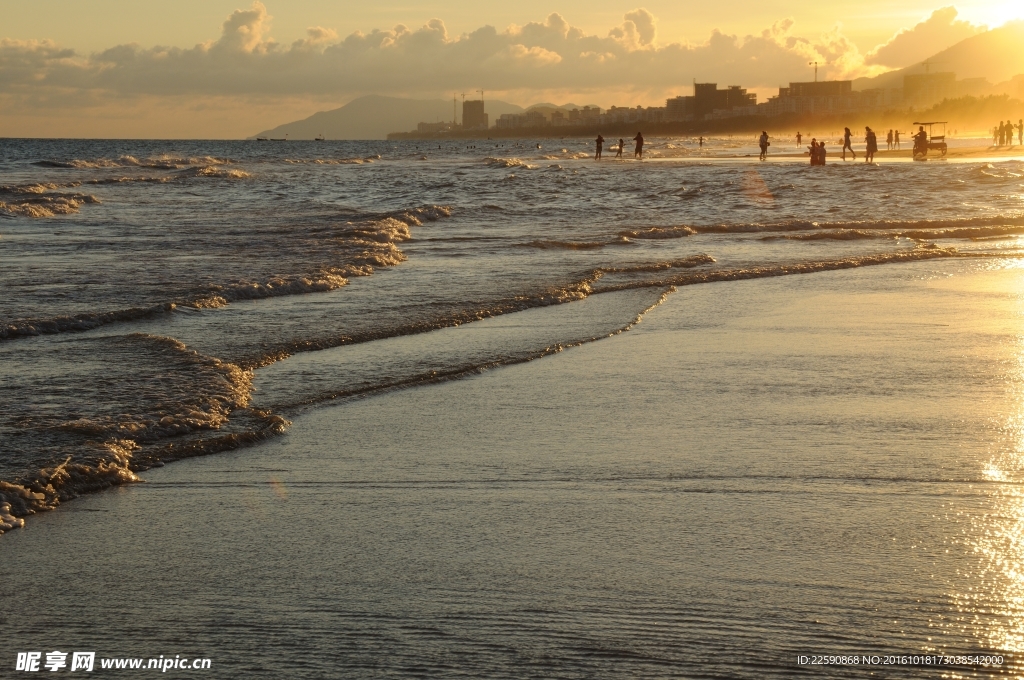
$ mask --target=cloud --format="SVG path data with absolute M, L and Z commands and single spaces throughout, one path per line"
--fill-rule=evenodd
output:
M 958 12 L 952 5 L 934 11 L 929 18 L 908 29 L 901 30 L 887 42 L 875 48 L 865 58 L 865 64 L 878 65 L 891 68 L 902 68 L 918 62 L 973 35 L 986 30 L 985 26 L 975 25 L 963 20 L 957 20 Z
M 656 32 L 655 25 L 656 19 L 650 12 L 643 8 L 639 8 L 624 15 L 624 22 L 621 26 L 614 28 L 609 32 L 609 36 L 618 40 L 628 47 L 634 49 L 653 45 Z
M 498 29 L 488 25 L 460 35 L 451 35 L 441 19 L 433 19 L 415 29 L 403 25 L 340 36 L 333 28 L 309 27 L 306 37 L 283 46 L 271 37 L 271 15 L 259 1 L 226 17 L 218 38 L 187 48 L 124 44 L 87 55 L 48 41 L 0 40 L 0 125 L 11 134 L 13 122 L 64 115 L 68 121 L 89 115 L 101 121 L 101 109 L 141 111 L 162 101 L 201 116 L 203 110 L 276 106 L 283 112 L 313 101 L 339 103 L 367 93 L 436 98 L 442 92 L 483 90 L 525 101 L 569 96 L 609 103 L 656 103 L 666 97 L 689 92 L 693 79 L 766 91 L 790 80 L 809 80 L 808 61 L 822 62 L 822 78 L 871 75 L 886 69 L 879 63 L 870 64 L 839 28 L 817 37 L 796 36 L 793 19 L 783 19 L 757 34 L 741 36 L 714 30 L 704 43 L 659 43 L 654 15 L 641 7 L 630 11 L 604 35 L 586 33 L 555 12 L 540 21 Z M 870 57 L 877 61 L 939 26 L 954 32 L 966 30 L 950 11 L 941 10 L 925 22 L 899 35 Z
M 254 1 L 250 10 L 235 10 L 223 24 L 221 39 L 212 45 L 212 49 L 249 53 L 257 50 L 264 51 L 270 51 L 275 47 L 276 43 L 264 41 L 263 36 L 269 32 L 271 18 L 262 2 Z

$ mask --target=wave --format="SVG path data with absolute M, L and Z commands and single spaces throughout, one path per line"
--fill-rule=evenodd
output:
M 80 186 L 81 182 L 58 183 L 46 182 L 36 182 L 23 185 L 0 185 L 0 193 L 11 195 L 38 194 L 43 194 L 47 192 L 64 188 L 72 188 Z
M 91 313 L 84 313 L 43 318 L 20 319 L 0 325 L 0 339 L 53 334 L 70 331 L 84 331 L 115 322 L 131 321 L 148 318 L 173 311 L 176 305 L 171 302 L 148 307 L 132 308 L 107 312 Z
M 613 330 L 596 335 L 557 342 L 541 349 L 516 353 L 491 359 L 450 366 L 441 370 L 432 370 L 396 379 L 385 380 L 369 385 L 341 390 L 324 392 L 294 403 L 276 405 L 275 409 L 290 410 L 309 406 L 326 401 L 366 396 L 383 392 L 451 381 L 479 374 L 494 368 L 524 363 L 548 356 L 568 349 L 627 332 L 640 323 L 646 314 L 664 302 L 673 290 L 666 288 L 653 303 L 647 305 L 626 324 Z
M 874 232 L 852 229 L 851 230 L 827 231 L 797 234 L 793 234 L 771 235 L 762 237 L 762 240 L 778 240 L 782 239 L 789 240 L 814 241 L 819 240 L 850 240 L 873 239 L 892 239 L 897 238 L 900 234 L 895 234 L 883 232 Z
M 254 444 L 285 432 L 290 423 L 286 418 L 269 410 L 248 407 L 252 384 L 252 372 L 196 353 L 174 339 L 136 334 L 128 337 L 149 342 L 214 373 L 224 379 L 199 381 L 204 388 L 191 395 L 192 404 L 178 406 L 179 415 L 145 420 L 120 418 L 74 421 L 60 426 L 87 436 L 104 437 L 104 441 L 87 443 L 88 453 L 73 456 L 12 481 L 0 481 L 0 533 L 24 526 L 24 517 L 52 509 L 76 497 L 115 486 L 140 482 L 139 472 L 185 458 L 209 455 Z M 362 387 L 318 395 L 311 400 L 284 406 L 293 409 L 327 400 L 368 395 L 390 390 L 455 380 L 501 366 L 523 363 L 628 331 L 641 321 L 645 314 L 665 300 L 670 291 L 665 290 L 625 325 L 599 335 L 568 340 L 541 348 L 420 373 L 398 379 L 384 379 Z M 161 443 L 161 439 L 202 429 L 216 430 L 240 410 L 252 421 L 243 431 L 179 442 Z
M 774 223 L 756 223 L 705 225 L 691 225 L 687 228 L 698 234 L 730 234 L 825 230 L 883 230 L 896 231 L 958 229 L 970 227 L 993 226 L 1024 226 L 1024 214 L 995 215 L 945 219 L 907 220 L 876 220 L 827 222 L 821 221 L 796 220 Z
M 367 164 L 380 160 L 381 156 L 378 154 L 365 157 L 342 158 L 336 159 L 284 159 L 284 163 L 295 164 L 339 165 L 348 165 L 352 164 L 356 165 Z
M 20 196 L 4 201 L 0 199 L 0 213 L 9 216 L 21 216 L 33 218 L 43 218 L 78 213 L 81 207 L 86 204 L 97 204 L 101 201 L 96 197 L 88 194 L 72 193 L 38 193 L 26 190 Z
M 467 305 L 460 309 L 423 321 L 355 334 L 316 339 L 307 339 L 292 341 L 268 348 L 261 353 L 240 359 L 238 364 L 248 370 L 266 366 L 296 353 L 322 350 L 344 345 L 358 344 L 396 337 L 414 335 L 535 308 L 562 304 L 584 299 L 597 292 L 593 285 L 608 273 L 625 274 L 663 271 L 674 268 L 691 268 L 714 263 L 715 259 L 705 253 L 671 261 L 648 263 L 619 267 L 596 268 L 587 271 L 568 283 L 475 305 Z M 627 287 L 634 288 L 642 286 L 633 285 Z
M 250 178 L 251 174 L 245 171 L 231 168 L 224 168 L 213 165 L 189 167 L 175 173 L 175 176 L 181 178 L 204 177 L 235 179 Z
M 62 161 L 46 159 L 34 162 L 36 166 L 73 169 L 134 167 L 167 170 L 181 169 L 190 166 L 210 166 L 231 164 L 237 162 L 231 159 L 207 156 L 195 157 L 180 157 L 169 155 L 164 155 L 139 159 L 130 155 L 124 155 L 117 158 L 77 159 Z
M 817 240 L 892 239 L 902 237 L 920 241 L 927 241 L 945 239 L 975 239 L 1024 235 L 1024 225 L 1005 225 L 988 227 L 967 227 L 940 229 L 924 229 L 884 231 L 867 231 L 858 229 L 764 236 L 761 240 L 771 240 L 780 239 L 810 241 Z
M 552 240 L 536 240 L 520 244 L 519 246 L 546 250 L 551 249 L 578 250 L 591 250 L 600 249 L 612 245 L 628 245 L 632 243 L 624 236 L 620 238 L 608 241 L 594 241 L 584 242 Z
M 53 508 L 74 497 L 116 485 L 138 481 L 137 472 L 181 458 L 234 448 L 284 431 L 289 422 L 268 411 L 249 408 L 252 385 L 252 371 L 195 352 L 173 338 L 132 333 L 121 337 L 95 339 L 107 351 L 132 357 L 131 365 L 113 369 L 107 379 L 115 381 L 124 403 L 102 404 L 93 397 L 75 406 L 73 413 L 91 409 L 93 413 L 63 422 L 58 417 L 35 413 L 22 433 L 44 452 L 61 454 L 57 460 L 11 481 L 0 481 L 0 532 L 19 524 L 10 520 Z M 210 438 L 204 433 L 221 430 L 229 424 L 229 419 L 238 422 L 233 431 Z M 57 434 L 61 443 L 56 449 L 52 442 Z
M 252 372 L 191 350 L 173 338 L 133 334 L 113 340 L 119 345 L 133 347 L 143 353 L 135 354 L 145 367 L 159 369 L 157 373 L 133 370 L 128 376 L 134 381 L 121 388 L 139 392 L 131 402 L 132 414 L 94 416 L 56 424 L 51 429 L 76 435 L 78 453 L 11 481 L 0 481 L 0 532 L 25 524 L 23 517 L 57 507 L 60 503 L 113 486 L 138 481 L 137 472 L 179 459 L 235 449 L 284 431 L 290 423 L 280 416 L 265 411 L 248 408 L 252 387 Z M 245 429 L 208 438 L 180 439 L 185 435 L 220 429 L 241 413 Z M 35 430 L 47 427 L 37 422 Z
M 60 423 L 60 428 L 87 437 L 101 438 L 88 455 L 73 456 L 17 480 L 0 482 L 0 532 L 23 525 L 23 517 L 52 508 L 76 496 L 117 485 L 138 482 L 137 472 L 181 458 L 205 455 L 249 445 L 285 431 L 289 423 L 281 414 L 249 407 L 253 369 L 285 357 L 291 352 L 280 351 L 248 366 L 242 361 L 230 364 L 195 353 L 174 339 L 137 334 L 126 337 L 147 343 L 188 369 L 204 376 L 189 393 L 190 402 L 169 412 L 138 416 L 94 417 Z M 565 285 L 501 300 L 424 323 L 389 329 L 385 332 L 320 341 L 296 341 L 290 349 L 297 352 L 418 333 L 539 306 L 556 305 L 594 295 L 639 288 L 663 289 L 656 303 L 640 312 L 634 320 L 611 334 L 627 331 L 642 319 L 643 315 L 679 286 L 803 274 L 878 265 L 957 257 L 991 257 L 985 253 L 961 253 L 954 248 L 921 247 L 911 250 L 831 260 L 777 264 L 733 269 L 680 272 L 667 277 L 598 285 L 604 274 L 653 272 L 695 268 L 715 263 L 711 256 L 703 254 L 677 260 L 594 269 Z M 556 343 L 541 349 L 448 367 L 440 371 L 425 371 L 398 379 L 383 379 L 371 385 L 323 394 L 298 404 L 286 404 L 285 408 L 296 408 L 322 401 L 461 378 L 498 366 L 529 361 L 608 336 L 604 335 Z M 218 430 L 237 417 L 248 424 L 243 430 L 207 437 L 200 432 Z M 200 433 L 192 440 L 163 442 L 169 436 Z
M 200 309 L 219 308 L 238 301 L 331 291 L 346 285 L 351 277 L 372 275 L 375 269 L 395 266 L 408 259 L 396 244 L 412 238 L 410 228 L 451 216 L 451 207 L 434 205 L 407 209 L 357 222 L 347 222 L 335 235 L 345 247 L 344 261 L 333 267 L 327 267 L 299 274 L 277 276 L 261 281 L 239 281 L 211 286 L 181 298 L 148 306 L 101 312 L 89 312 L 51 317 L 17 319 L 0 323 L 0 340 L 31 336 L 88 330 L 112 323 L 145 319 L 172 312 L 179 306 Z
M 962 253 L 954 248 L 944 248 L 933 246 L 888 253 L 860 256 L 831 260 L 768 265 L 756 267 L 688 273 L 668 278 L 611 284 L 593 290 L 594 293 L 605 293 L 642 287 L 679 286 L 774 277 L 814 273 L 888 264 L 920 261 L 932 259 L 962 257 L 993 257 L 987 253 Z
M 668 239 L 686 237 L 698 233 L 694 228 L 686 226 L 676 226 L 672 227 L 653 227 L 642 229 L 626 230 L 618 232 L 620 237 L 636 239 Z
M 540 166 L 530 164 L 520 159 L 516 158 L 485 157 L 484 162 L 488 165 L 494 167 L 504 168 L 521 167 L 525 169 L 535 169 Z

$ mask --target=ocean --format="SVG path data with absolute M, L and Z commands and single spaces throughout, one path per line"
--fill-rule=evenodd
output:
M 1000 654 L 1004 668 L 960 664 L 942 677 L 979 677 L 1012 671 L 1021 641 L 1020 556 L 1020 262 L 1024 232 L 1024 161 L 831 163 L 821 169 L 798 159 L 758 163 L 753 140 L 650 139 L 645 160 L 593 160 L 588 139 L 428 142 L 3 141 L 0 178 L 0 525 L 5 597 L 23 613 L 3 620 L 19 647 L 93 642 L 97 626 L 126 637 L 141 626 L 167 650 L 203 644 L 224 677 L 722 677 L 863 676 L 864 668 L 800 666 L 800 654 Z M 160 626 L 146 607 L 88 589 L 121 571 L 133 600 L 187 601 Z M 66 571 L 38 541 L 87 536 L 81 575 Z M 59 583 L 95 606 L 91 613 L 65 613 L 61 603 L 38 598 Z M 883 677 L 935 677 L 935 667 L 874 668 Z M 169 531 L 192 547 L 189 559 L 171 559 Z M 218 602 L 221 613 L 200 612 L 186 588 Z M 288 641 L 263 653 L 250 636 Z M 320 660 L 288 666 L 307 651 Z

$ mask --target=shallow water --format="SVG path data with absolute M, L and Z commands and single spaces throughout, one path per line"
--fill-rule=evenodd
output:
M 251 446 L 287 432 L 290 421 L 329 402 L 443 382 L 552 355 L 615 334 L 625 338 L 648 310 L 694 291 L 755 290 L 765 307 L 806 286 L 822 277 L 894 297 L 916 277 L 997 271 L 1017 265 L 1024 228 L 1024 163 L 830 165 L 819 169 L 796 163 L 703 162 L 672 157 L 693 140 L 651 140 L 652 162 L 592 162 L 585 140 L 442 143 L 69 142 L 7 140 L 0 168 L 0 366 L 0 530 L 22 525 L 23 518 L 91 491 L 132 482 L 140 472 L 175 460 Z M 863 444 L 874 479 L 901 479 L 910 453 L 915 470 L 897 497 L 938 480 L 1016 479 L 1017 467 L 999 463 L 1007 401 L 990 417 L 975 410 L 966 420 L 994 419 L 993 428 L 935 433 L 882 417 L 892 405 L 863 405 L 879 394 L 899 393 L 899 403 L 940 394 L 1014 383 L 1004 364 L 988 363 L 1018 331 L 1003 326 L 995 338 L 958 337 L 958 370 L 911 361 L 895 380 L 871 353 L 823 363 L 811 353 L 787 356 L 789 378 L 777 384 L 764 375 L 771 352 L 751 330 L 747 372 L 760 378 L 744 388 L 774 395 L 771 412 L 736 424 L 706 415 L 706 434 L 681 471 L 765 468 L 751 489 L 788 484 L 794 459 L 813 466 L 840 465 L 835 451 L 825 451 L 817 429 L 860 410 L 856 421 L 837 424 L 846 439 Z M 708 393 L 694 399 L 735 411 L 746 403 L 728 400 L 731 382 L 701 361 L 666 368 L 651 357 L 638 379 L 625 372 L 604 386 L 601 399 L 659 405 L 666 382 L 680 399 L 690 399 L 690 380 Z M 685 318 L 700 343 L 736 341 L 714 330 L 737 321 L 737 304 L 717 306 L 715 294 L 693 294 L 702 310 Z M 600 477 L 650 455 L 651 444 L 639 439 L 610 450 L 593 472 Z M 606 419 L 582 426 L 576 413 L 559 425 L 573 441 L 604 442 L 617 429 Z M 841 505 L 822 509 L 816 522 L 873 499 L 874 487 L 841 483 Z M 1015 542 L 1002 528 L 974 547 L 998 560 L 1012 559 Z M 967 646 L 1014 650 L 1013 635 L 989 639 L 975 631 Z M 565 378 L 566 400 L 592 400 L 593 386 Z M 974 319 L 984 320 L 985 296 L 975 290 L 961 298 Z M 928 443 L 952 438 L 971 450 L 956 458 Z M 798 379 L 820 381 L 824 367 L 840 371 L 809 397 Z M 530 450 L 528 434 L 510 425 L 500 439 Z M 773 439 L 762 431 L 767 422 L 805 424 Z M 975 619 L 992 610 L 957 590 Z M 903 509 L 888 504 L 876 521 L 895 522 Z M 735 153 L 735 142 L 719 139 L 708 153 Z M 934 541 L 954 540 L 950 528 L 931 528 Z M 756 459 L 742 455 L 759 439 L 765 442 Z M 832 313 L 843 291 L 825 290 Z M 461 395 L 468 382 L 436 388 Z M 837 403 L 814 399 L 835 387 Z M 824 331 L 813 342 L 843 342 Z M 694 435 L 687 429 L 655 440 Z M 931 300 L 910 315 L 926 315 Z M 458 464 L 473 473 L 472 457 Z

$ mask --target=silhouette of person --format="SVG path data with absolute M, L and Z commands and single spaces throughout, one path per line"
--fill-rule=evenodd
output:
M 852 134 L 849 127 L 845 127 L 843 140 L 842 157 L 845 162 L 846 158 L 846 150 L 848 149 L 851 153 L 854 161 L 856 158 L 856 154 L 852 148 L 851 141 Z
M 798 132 L 797 130 L 796 137 L 797 145 L 800 146 L 802 142 L 802 135 L 799 130 Z
M 874 155 L 877 151 L 877 138 L 875 133 L 871 128 L 866 126 L 865 131 L 866 135 L 865 139 L 866 145 L 866 162 L 868 163 L 873 162 Z
M 622 158 L 623 156 L 624 144 L 624 140 L 620 137 L 616 154 L 615 158 Z
M 759 138 L 760 155 L 759 157 L 762 161 L 766 160 L 768 152 L 768 146 L 770 145 L 768 133 L 763 130 Z
M 897 151 L 901 148 L 900 143 L 900 133 L 897 128 L 894 132 L 894 147 Z
M 1024 145 L 1024 119 L 1019 119 L 1017 127 L 1018 131 L 1018 145 Z
M 641 132 L 638 131 L 637 135 L 633 139 L 636 143 L 634 154 L 634 157 L 642 160 L 643 156 L 643 149 L 644 139 Z
M 889 129 L 887 136 L 887 150 L 892 150 L 893 148 L 894 134 L 892 129 Z
M 812 138 L 809 148 L 810 164 L 813 166 L 818 165 L 818 146 L 816 138 Z
M 1014 127 L 1011 120 L 1006 121 L 1007 138 L 1007 142 L 1009 146 L 1013 147 Z
M 919 131 L 914 136 L 914 149 L 913 153 L 916 155 L 927 155 L 928 135 L 924 130 L 923 126 L 919 126 Z
M 596 151 L 595 160 L 600 160 L 602 156 L 602 151 L 604 140 L 603 136 L 599 134 L 596 140 Z
M 703 149 L 704 140 L 703 136 L 700 136 L 699 139 L 699 148 Z

